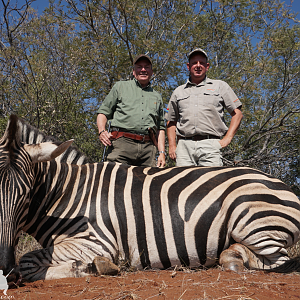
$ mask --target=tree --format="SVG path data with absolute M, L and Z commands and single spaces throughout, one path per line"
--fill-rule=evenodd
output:
M 14 112 L 47 134 L 56 136 L 62 140 L 74 138 L 80 149 L 89 155 L 92 159 L 96 159 L 101 152 L 91 146 L 95 135 L 96 127 L 94 123 L 95 117 L 89 113 L 91 108 L 86 100 L 87 86 L 81 66 L 84 62 L 81 58 L 81 41 L 76 32 L 73 25 L 56 16 L 51 8 L 45 12 L 43 16 L 38 17 L 26 6 L 26 16 L 18 27 L 18 31 L 12 30 L 10 25 L 5 35 L 1 35 L 6 47 L 2 49 L 3 56 L 2 67 L 4 69 L 2 91 L 4 101 L 5 115 Z M 4 9 L 3 14 L 3 19 L 9 19 L 13 10 Z M 14 8 L 22 14 L 21 9 Z M 6 6 L 9 7 L 10 1 Z
M 148 53 L 154 61 L 153 85 L 162 94 L 166 106 L 174 88 L 185 82 L 188 76 L 186 65 L 188 52 L 195 47 L 201 47 L 208 51 L 211 66 L 208 77 L 226 80 L 239 96 L 243 104 L 244 120 L 236 138 L 223 154 L 226 165 L 249 165 L 281 178 L 296 189 L 299 175 L 299 36 L 299 22 L 291 12 L 289 7 L 277 0 L 205 0 L 199 1 L 185 0 L 109 0 L 105 1 L 93 0 L 50 1 L 49 8 L 39 17 L 30 8 L 31 2 L 27 1 L 23 8 L 16 8 L 14 13 L 7 8 L 2 11 L 1 41 L 5 48 L 1 47 L 2 58 L 0 67 L 1 95 L 3 100 L 2 111 L 5 117 L 12 111 L 19 113 L 34 125 L 63 139 L 74 137 L 81 150 L 86 152 L 94 162 L 102 157 L 95 125 L 96 111 L 115 82 L 128 79 L 131 75 L 133 56 L 142 53 Z M 10 20 L 10 26 L 6 26 L 6 20 Z M 16 10 L 20 17 L 16 19 Z

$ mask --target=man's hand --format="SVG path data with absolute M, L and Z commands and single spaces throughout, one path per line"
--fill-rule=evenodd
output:
M 111 139 L 112 134 L 105 130 L 105 128 L 107 121 L 107 117 L 103 114 L 98 114 L 97 119 L 97 125 L 99 132 L 99 139 L 101 143 L 105 146 L 110 146 L 111 144 L 110 137 Z
M 222 148 L 224 148 L 228 146 L 230 144 L 231 140 L 231 139 L 225 136 L 222 140 L 219 141 L 219 143 L 220 143 Z
M 176 121 L 168 121 L 167 124 L 167 132 L 169 144 L 169 156 L 172 160 L 176 161 L 176 152 L 175 154 L 176 148 Z
M 101 143 L 105 146 L 111 146 L 111 142 L 110 139 L 112 135 L 113 134 L 106 132 L 108 131 L 104 131 L 99 135 L 99 139 Z
M 176 161 L 176 145 L 174 146 L 169 145 L 169 156 L 172 160 Z
M 243 115 L 240 109 L 236 108 L 231 114 L 232 119 L 228 130 L 226 134 L 222 140 L 220 140 L 220 145 L 221 143 L 222 148 L 224 148 L 228 146 L 232 140 L 240 125 Z
M 159 167 L 163 168 L 166 164 L 165 159 L 165 155 L 164 153 L 160 153 L 160 154 L 157 160 L 157 167 Z

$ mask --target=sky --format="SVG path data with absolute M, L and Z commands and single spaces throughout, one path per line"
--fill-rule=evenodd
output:
M 292 4 L 292 5 L 292 8 L 295 13 L 298 13 L 298 19 L 300 19 L 300 1 L 298 0 L 294 0 Z M 287 1 L 283 1 L 288 5 L 290 5 L 291 3 L 291 1 L 289 0 L 285 0 Z

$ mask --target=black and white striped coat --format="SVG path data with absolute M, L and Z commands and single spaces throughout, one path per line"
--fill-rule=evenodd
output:
M 44 248 L 27 254 L 20 260 L 20 270 L 23 276 L 29 280 L 82 276 L 99 269 L 95 258 L 104 257 L 116 264 L 119 259 L 125 260 L 138 268 L 167 268 L 177 265 L 196 267 L 202 266 L 209 267 L 219 261 L 224 267 L 239 271 L 244 265 L 249 268 L 283 271 L 290 271 L 294 262 L 288 258 L 286 248 L 296 243 L 300 238 L 300 202 L 287 186 L 277 179 L 250 168 L 237 168 L 217 167 L 213 168 L 195 167 L 165 168 L 167 169 L 135 167 L 113 163 L 101 163 L 78 165 L 65 163 L 53 158 L 60 155 L 69 146 L 70 142 L 60 144 L 46 143 L 35 145 L 27 145 L 20 142 L 17 119 L 13 117 L 4 136 L 0 141 L 0 251 L 5 254 L 0 257 L 0 266 L 6 273 L 13 267 L 14 259 L 11 253 L 21 230 L 28 232 L 39 241 Z

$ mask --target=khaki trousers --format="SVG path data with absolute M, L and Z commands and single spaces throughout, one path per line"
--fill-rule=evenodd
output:
M 176 166 L 203 166 L 207 167 L 214 166 L 223 166 L 221 152 L 221 144 L 219 143 L 219 139 L 206 139 L 199 141 L 180 139 L 177 146 L 176 151 Z
M 113 162 L 117 162 L 125 164 L 137 166 L 154 167 L 156 166 L 156 154 L 157 150 L 155 146 L 154 146 L 152 142 L 143 142 L 124 137 L 117 138 L 119 139 L 112 140 L 112 146 L 108 147 L 107 156 L 107 161 Z

